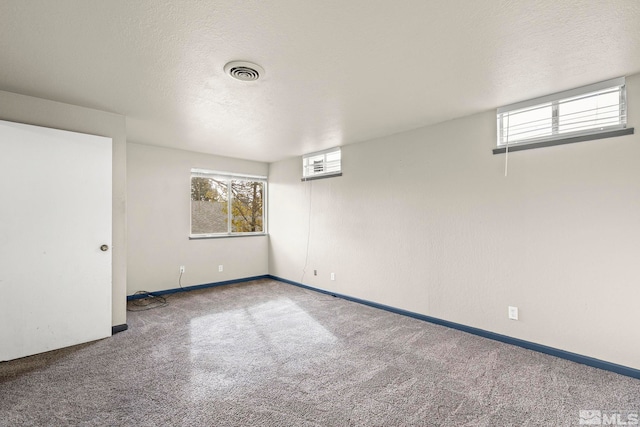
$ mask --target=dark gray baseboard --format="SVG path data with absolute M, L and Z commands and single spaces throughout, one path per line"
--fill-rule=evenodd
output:
M 120 324 L 122 325 L 118 325 L 112 326 L 112 335 L 124 331 L 128 329 L 128 325 L 126 324 Z
M 271 278 L 269 275 L 263 275 L 259 276 L 256 276 L 232 280 L 189 286 L 158 291 L 154 291 L 131 295 L 127 296 L 127 301 L 146 298 L 150 296 L 158 296 L 172 294 L 180 292 L 186 292 L 200 289 L 209 288 L 228 285 L 246 282 L 255 280 Z

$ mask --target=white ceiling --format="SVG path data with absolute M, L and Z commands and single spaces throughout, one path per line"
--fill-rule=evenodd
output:
M 0 89 L 118 113 L 127 116 L 128 141 L 269 162 L 325 148 L 357 142 L 492 109 L 505 104 L 611 78 L 640 72 L 640 0 L 223 0 L 201 1 L 153 0 L 0 0 Z M 223 67 L 229 60 L 249 60 L 265 68 L 265 77 L 257 82 L 241 82 L 224 75 Z

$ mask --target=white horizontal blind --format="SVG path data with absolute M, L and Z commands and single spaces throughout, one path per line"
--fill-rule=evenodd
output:
M 328 150 L 307 154 L 303 156 L 303 178 L 309 178 L 313 177 L 337 175 L 341 173 L 341 150 L 339 146 Z
M 497 109 L 498 135 L 497 142 L 499 147 L 521 143 L 532 143 L 590 134 L 625 128 L 626 124 L 626 92 L 625 81 L 623 77 L 523 102 Z
M 252 175 L 239 174 L 227 172 L 212 171 L 203 169 L 199 169 L 193 168 L 191 171 L 191 176 L 193 177 L 208 178 L 224 180 L 229 180 L 234 179 L 266 182 L 268 177 L 264 176 Z

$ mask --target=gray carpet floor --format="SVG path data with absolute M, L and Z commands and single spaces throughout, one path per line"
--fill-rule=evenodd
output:
M 129 330 L 103 340 L 0 364 L 0 426 L 461 426 L 579 426 L 581 410 L 631 412 L 640 410 L 640 380 L 634 379 L 438 326 L 271 280 L 258 281 L 171 295 L 167 306 L 151 310 L 128 313 Z

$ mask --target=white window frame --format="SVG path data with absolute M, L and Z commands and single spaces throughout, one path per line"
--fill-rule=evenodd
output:
M 190 239 L 214 238 L 229 237 L 254 236 L 268 235 L 267 226 L 268 222 L 267 217 L 268 183 L 267 176 L 241 174 L 203 169 L 196 168 L 192 168 L 189 181 L 189 193 L 191 196 L 191 182 L 194 177 L 211 178 L 226 180 L 227 182 L 228 207 L 227 212 L 228 217 L 227 222 L 227 232 L 194 234 L 192 226 L 193 214 L 190 208 Z M 264 183 L 262 202 L 262 231 L 258 232 L 236 232 L 232 231 L 233 207 L 231 184 L 231 180 L 242 180 L 255 182 L 255 181 Z M 194 201 L 189 196 L 190 204 Z
M 334 148 L 306 154 L 302 158 L 302 181 L 323 178 L 333 177 L 342 175 L 342 162 L 341 147 L 334 147 Z M 339 158 L 336 160 L 328 160 L 331 155 L 335 155 L 337 153 Z
M 493 154 L 504 153 L 508 147 L 509 151 L 555 145 L 623 135 L 633 133 L 633 128 L 626 129 L 627 120 L 626 84 L 625 77 L 613 79 L 545 96 L 508 105 L 497 109 L 497 146 Z M 586 97 L 608 89 L 619 90 L 619 98 L 617 123 L 605 126 L 601 126 L 575 131 L 561 131 L 559 119 L 559 104 L 577 97 Z M 551 109 L 550 123 L 543 128 L 549 135 L 519 139 L 517 137 L 512 139 L 508 135 L 508 122 L 509 114 L 524 110 L 532 110 L 546 107 Z

